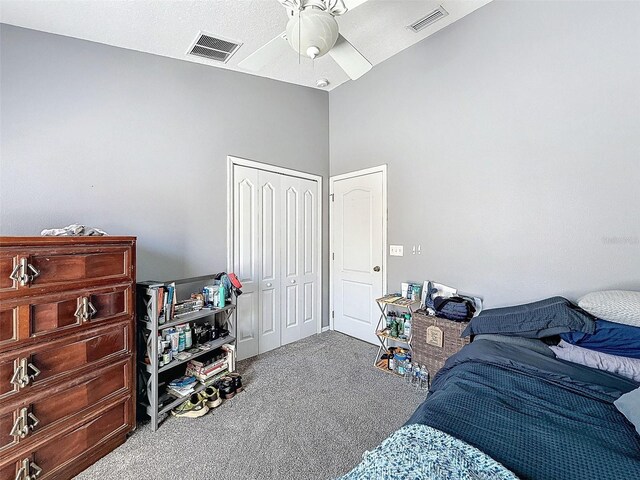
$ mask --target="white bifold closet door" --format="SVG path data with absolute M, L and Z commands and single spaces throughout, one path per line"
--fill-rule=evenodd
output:
M 317 312 L 318 278 L 317 252 L 318 244 L 317 217 L 317 182 L 296 177 L 235 165 L 233 173 L 234 183 L 234 230 L 233 267 L 243 285 L 243 294 L 238 299 L 238 358 L 246 358 L 278 347 L 316 333 L 319 312 Z

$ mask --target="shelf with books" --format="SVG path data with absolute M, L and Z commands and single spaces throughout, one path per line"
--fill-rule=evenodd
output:
M 183 364 L 192 360 L 198 358 L 219 348 L 226 344 L 235 342 L 235 337 L 229 335 L 207 343 L 210 345 L 205 349 L 200 349 L 202 347 L 196 346 L 200 351 L 192 353 L 184 352 L 180 352 L 185 354 L 185 358 L 179 360 L 175 359 L 163 366 L 157 369 L 158 373 L 161 373 Z M 149 363 L 141 362 L 147 372 L 152 373 L 154 367 Z M 187 358 L 186 355 L 190 355 Z
M 215 297 L 227 302 L 224 307 L 203 306 L 204 300 L 216 304 L 202 290 L 212 292 L 218 281 L 215 275 L 173 280 L 168 282 L 139 282 L 137 290 L 139 327 L 137 331 L 138 341 L 138 370 L 139 374 L 138 391 L 138 400 L 142 412 L 146 412 L 151 419 L 152 430 L 156 431 L 168 412 L 187 398 L 166 403 L 165 398 L 167 392 L 161 388 L 159 374 L 164 382 L 168 375 L 184 376 L 188 361 L 201 358 L 207 359 L 207 354 L 212 353 L 211 357 L 227 352 L 231 373 L 235 368 L 235 352 L 237 325 L 235 306 L 231 301 L 232 297 L 225 289 L 218 285 L 220 295 Z M 171 359 L 169 348 L 173 351 L 181 350 L 176 359 Z M 163 323 L 165 316 L 169 320 Z M 209 348 L 202 348 L 205 344 Z M 173 343 L 179 339 L 179 343 Z

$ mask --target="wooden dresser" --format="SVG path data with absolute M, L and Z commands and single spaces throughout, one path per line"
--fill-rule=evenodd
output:
M 70 478 L 125 441 L 126 435 L 135 428 L 135 301 L 135 237 L 0 237 L 0 480 L 48 480 Z

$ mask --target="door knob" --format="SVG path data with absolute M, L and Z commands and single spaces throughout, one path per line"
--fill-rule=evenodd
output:
M 267 287 L 271 287 L 272 285 L 272 283 L 267 283 L 266 285 Z
M 375 266 L 373 269 L 374 272 L 379 272 L 380 270 L 380 266 Z
M 291 279 L 291 284 L 295 284 L 296 282 L 296 280 L 295 279 Z

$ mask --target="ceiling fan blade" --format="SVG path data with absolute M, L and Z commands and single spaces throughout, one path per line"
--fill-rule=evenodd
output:
M 257 72 L 263 69 L 267 64 L 271 63 L 284 54 L 289 53 L 290 47 L 286 39 L 286 33 L 283 32 L 250 55 L 238 63 L 238 67 L 250 71 Z
M 328 53 L 353 81 L 357 79 L 372 68 L 371 63 L 352 45 L 341 35 L 339 35 L 337 42 Z
M 366 2 L 368 0 L 344 0 L 344 3 L 348 10 L 352 10 L 357 7 Z

